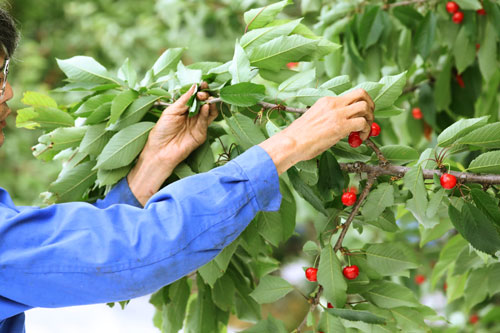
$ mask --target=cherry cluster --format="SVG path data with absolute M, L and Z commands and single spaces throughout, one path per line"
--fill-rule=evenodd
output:
M 352 265 L 344 267 L 343 272 L 344 277 L 350 280 L 353 280 L 357 278 L 359 274 L 359 269 L 357 265 Z M 313 282 L 317 282 L 317 275 L 318 269 L 313 267 L 310 267 L 306 269 L 305 274 L 307 280 Z
M 459 24 L 463 21 L 464 17 L 464 14 L 460 9 L 459 5 L 454 1 L 448 1 L 446 4 L 446 9 L 448 13 L 452 14 L 452 21 L 457 24 Z M 482 8 L 476 11 L 478 15 L 486 15 L 486 12 L 484 8 Z

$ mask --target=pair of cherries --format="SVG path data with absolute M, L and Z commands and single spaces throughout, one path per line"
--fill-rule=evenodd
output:
M 351 132 L 348 138 L 348 142 L 351 147 L 355 148 L 359 147 L 362 143 L 363 142 L 361 138 L 360 137 L 360 132 Z M 373 122 L 371 126 L 371 131 L 369 137 L 375 137 L 379 135 L 381 131 L 380 127 L 377 123 Z
M 350 265 L 352 266 L 348 266 L 344 267 L 343 272 L 344 277 L 350 280 L 356 279 L 358 277 L 359 273 L 359 269 L 357 265 Z M 317 273 L 318 269 L 313 267 L 308 267 L 305 272 L 306 278 L 309 281 L 313 282 L 317 282 Z

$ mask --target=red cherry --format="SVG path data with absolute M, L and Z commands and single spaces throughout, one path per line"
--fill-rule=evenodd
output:
M 418 120 L 423 118 L 423 116 L 422 112 L 420 108 L 417 107 L 412 109 L 412 114 L 413 118 Z
M 470 316 L 469 320 L 470 324 L 474 324 L 473 325 L 477 323 L 479 320 L 479 316 L 476 314 L 474 314 Z
M 450 174 L 446 173 L 444 173 L 440 178 L 440 182 L 442 187 L 446 189 L 450 189 L 454 188 L 457 182 L 456 177 Z
M 341 199 L 342 203 L 346 206 L 351 206 L 355 204 L 356 200 L 356 194 L 352 192 L 345 192 L 344 194 L 343 192 Z
M 448 1 L 446 5 L 446 10 L 451 14 L 452 14 L 456 13 L 459 9 L 459 7 L 457 3 L 453 1 Z
M 476 50 L 477 52 L 480 48 L 480 44 L 478 43 L 476 43 Z
M 415 276 L 415 280 L 416 284 L 421 285 L 426 279 L 424 275 L 423 275 L 420 274 Z
M 484 8 L 483 8 L 481 9 L 480 9 L 476 11 L 478 13 L 476 14 L 482 15 L 486 15 L 486 12 Z
M 316 282 L 317 280 L 317 273 L 318 269 L 316 268 L 310 267 L 308 268 L 307 268 L 305 272 L 306 278 L 308 280 L 312 282 Z
M 334 308 L 334 306 L 329 302 L 328 301 L 327 308 Z
M 379 135 L 381 131 L 381 129 L 379 125 L 377 123 L 373 122 L 371 126 L 371 129 L 370 136 L 375 137 Z
M 291 62 L 287 63 L 288 70 L 289 69 L 293 69 L 297 67 L 298 67 L 299 63 L 300 62 Z
M 359 269 L 357 265 L 352 265 L 350 266 L 346 266 L 343 270 L 343 274 L 347 279 L 352 280 L 357 278 L 359 274 Z
M 464 83 L 463 79 L 460 74 L 456 74 L 456 75 L 455 79 L 456 77 L 457 82 L 461 88 L 464 88 L 465 87 L 465 83 Z
M 359 147 L 362 143 L 362 141 L 360 137 L 360 133 L 358 132 L 351 132 L 348 138 L 348 142 L 351 147 L 355 148 Z
M 443 286 L 443 290 L 446 291 L 447 289 L 447 283 L 445 282 Z
M 358 187 L 352 186 L 348 189 L 348 192 L 352 192 L 352 193 L 356 194 L 358 189 L 356 188 Z
M 459 12 L 454 13 L 452 17 L 452 21 L 457 24 L 460 24 L 463 20 L 464 16 L 463 12 L 457 11 Z

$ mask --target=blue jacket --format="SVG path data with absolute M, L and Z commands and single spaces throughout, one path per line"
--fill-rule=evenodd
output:
M 142 208 L 129 189 L 126 179 L 122 180 L 105 198 L 94 205 L 82 202 L 58 204 L 44 208 L 32 207 L 16 207 L 6 191 L 0 188 L 0 333 L 24 332 L 24 311 L 37 307 L 59 307 L 127 300 L 151 293 L 197 269 L 212 259 L 241 233 L 258 212 L 278 210 L 281 202 L 278 175 L 273 161 L 262 148 L 255 146 L 232 161 L 209 172 L 182 179 L 160 190 Z

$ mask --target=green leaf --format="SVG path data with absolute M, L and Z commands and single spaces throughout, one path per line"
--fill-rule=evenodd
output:
M 345 328 L 339 318 L 328 313 L 329 312 L 324 312 L 321 317 L 319 324 L 319 328 L 318 329 L 326 333 L 346 333 Z
M 171 70 L 175 70 L 181 58 L 182 54 L 185 49 L 183 48 L 171 48 L 162 53 L 162 54 L 157 60 L 153 66 L 152 69 L 154 76 L 159 77 L 167 74 Z
M 362 208 L 361 212 L 365 219 L 372 220 L 379 218 L 379 217 L 386 208 L 392 206 L 394 203 L 394 187 L 388 183 L 383 183 L 378 185 L 376 189 L 371 191 L 368 196 Z
M 394 8 L 392 12 L 395 17 L 404 25 L 411 30 L 415 30 L 419 24 L 423 19 L 423 15 L 412 6 L 399 6 Z
M 429 332 L 429 328 L 424 321 L 423 315 L 417 310 L 405 307 L 399 307 L 391 309 L 391 311 L 399 327 L 401 327 L 403 332 L 425 333 Z
M 287 173 L 289 177 L 291 183 L 294 188 L 299 194 L 302 197 L 318 211 L 322 213 L 326 216 L 328 216 L 328 213 L 324 207 L 323 202 L 314 191 L 311 187 L 306 184 L 300 177 L 296 168 L 292 167 L 293 168 L 288 169 Z
M 35 107 L 39 107 L 41 106 L 57 108 L 57 102 L 49 96 L 36 92 L 30 91 L 26 91 L 23 95 L 21 102 L 27 105 Z
M 482 154 L 477 157 L 472 161 L 467 169 L 469 172 L 478 173 L 489 173 L 500 174 L 500 151 L 491 151 Z
M 216 306 L 225 311 L 230 311 L 234 303 L 235 286 L 229 275 L 226 274 L 216 281 L 214 286 L 212 290 L 212 295 L 214 303 Z
M 125 90 L 116 96 L 113 100 L 111 106 L 110 120 L 109 120 L 107 125 L 109 126 L 117 121 L 130 104 L 135 101 L 138 97 L 138 93 L 133 90 Z
M 278 88 L 278 91 L 294 91 L 304 87 L 315 80 L 316 73 L 316 69 L 313 69 L 302 71 L 294 75 L 281 83 Z
M 491 69 L 498 68 L 498 57 L 497 40 L 498 36 L 496 35 L 495 28 L 492 22 L 488 21 L 486 25 L 486 29 L 483 35 L 483 39 L 480 44 L 480 48 L 478 52 L 478 59 L 479 67 L 483 76 L 488 83 L 491 79 L 496 72 Z
M 168 296 L 170 301 L 168 304 L 164 304 L 163 313 L 163 319 L 162 332 L 169 333 L 177 333 L 183 326 L 183 320 L 185 316 L 191 288 L 186 277 L 185 277 L 171 284 L 168 290 Z
M 128 83 L 129 88 L 134 88 L 137 82 L 137 73 L 135 69 L 132 65 L 129 59 L 130 58 L 126 58 L 124 62 L 120 68 L 118 70 L 117 74 L 118 78 Z
M 318 169 L 317 162 L 316 158 L 311 160 L 307 160 L 299 162 L 295 165 L 295 166 L 298 171 L 300 177 L 306 184 L 310 186 L 314 186 L 318 181 Z
M 453 62 L 451 56 L 448 56 L 443 66 L 442 70 L 438 74 L 434 90 L 434 97 L 437 109 L 442 110 L 447 109 L 451 102 L 451 73 Z
M 400 230 L 396 224 L 396 222 L 395 217 L 393 211 L 389 208 L 388 208 L 380 215 L 378 219 L 372 220 L 374 219 L 368 219 L 364 221 L 366 223 L 372 225 L 381 229 L 387 232 L 395 232 Z
M 261 85 L 245 82 L 233 85 L 224 87 L 220 92 L 220 97 L 223 102 L 238 106 L 251 106 L 255 105 L 259 102 L 264 99 L 265 95 L 265 87 Z
M 259 233 L 269 242 L 276 248 L 283 239 L 283 228 L 281 222 L 281 216 L 280 212 L 259 212 L 256 217 L 256 221 L 258 225 Z
M 398 41 L 397 60 L 398 66 L 402 69 L 410 67 L 411 62 L 414 56 L 412 49 L 412 34 L 411 30 L 404 28 L 401 33 Z M 401 6 L 396 8 L 402 8 Z M 406 7 L 409 8 L 411 7 Z
M 436 14 L 432 11 L 428 11 L 426 15 L 419 25 L 416 32 L 415 39 L 415 48 L 418 53 L 425 59 L 429 56 L 432 46 L 435 40 L 436 27 L 437 23 L 437 19 Z
M 443 199 L 444 198 L 446 194 L 446 190 L 444 188 L 440 188 L 437 192 L 432 194 L 430 201 L 429 199 L 429 204 L 427 208 L 426 215 L 430 217 L 434 216 L 437 214 Z
M 257 287 L 250 295 L 253 298 L 260 304 L 266 303 L 270 303 L 274 302 L 283 297 L 293 290 L 293 286 L 282 278 L 275 276 L 268 275 L 263 277 Z
M 84 56 L 76 56 L 69 59 L 62 60 L 60 59 L 56 59 L 59 67 L 63 71 L 70 81 L 94 83 L 106 83 L 110 81 L 119 84 L 115 80 L 110 77 L 105 67 L 103 66 L 94 59 L 90 57 Z
M 57 202 L 65 202 L 78 201 L 82 200 L 84 194 L 95 182 L 97 175 L 97 171 L 93 169 L 95 162 L 85 162 L 69 170 L 61 172 L 55 182 L 51 183 L 48 190 L 55 195 Z
M 326 311 L 330 315 L 351 321 L 360 321 L 372 324 L 385 324 L 387 321 L 383 318 L 375 315 L 367 311 L 361 310 L 340 309 L 334 308 L 327 308 Z
M 151 95 L 153 96 L 141 96 L 130 105 L 121 116 L 116 123 L 114 123 L 110 126 L 107 127 L 108 130 L 117 131 L 121 130 L 142 120 L 142 119 L 149 110 L 155 101 L 159 99 L 159 96 Z
M 481 302 L 487 297 L 488 291 L 488 284 L 489 272 L 488 268 L 484 267 L 479 269 L 473 270 L 469 275 L 466 283 L 464 292 L 465 304 L 466 311 L 469 312 L 472 308 L 472 307 Z
M 75 112 L 75 114 L 81 117 L 87 117 L 89 116 L 97 109 L 102 105 L 111 102 L 115 99 L 116 95 L 114 94 L 101 94 L 92 97 L 85 101 Z
M 247 25 L 248 29 L 246 30 L 250 30 L 263 27 L 274 20 L 277 15 L 288 5 L 292 4 L 294 2 L 290 0 L 282 0 L 284 1 L 277 2 L 267 6 L 258 8 L 252 9 L 244 13 L 244 20 Z
M 385 86 L 383 83 L 375 82 L 363 82 L 348 90 L 343 92 L 341 95 L 344 95 L 354 90 L 359 89 L 364 89 L 369 95 L 373 100 Z
M 497 230 L 487 216 L 483 214 L 481 210 L 471 204 L 466 202 L 460 211 L 452 205 L 450 205 L 448 210 L 450 218 L 454 226 L 467 241 L 475 248 L 480 251 L 493 255 L 500 249 L 500 236 Z
M 476 54 L 475 44 L 469 37 L 468 29 L 464 25 L 460 30 L 458 34 L 454 45 L 453 52 L 457 69 L 459 73 L 461 73 L 474 62 Z
M 482 8 L 481 2 L 478 0 L 456 0 L 456 2 L 462 10 L 477 10 Z
M 384 27 L 382 20 L 382 15 L 380 12 L 380 6 L 368 6 L 364 11 L 361 18 L 358 22 L 359 22 L 358 29 L 359 42 L 362 47 L 366 49 L 377 42 L 381 35 L 383 31 Z
M 385 118 L 395 116 L 402 114 L 405 110 L 401 108 L 394 106 L 386 108 L 379 110 L 375 110 L 375 117 L 378 118 Z
M 402 285 L 393 282 L 387 281 L 380 281 L 376 286 L 365 293 L 363 295 L 376 305 L 380 307 L 390 309 L 399 307 L 403 306 L 408 307 L 418 307 L 420 304 L 412 291 L 406 287 Z
M 374 101 L 377 109 L 383 109 L 392 106 L 397 99 L 402 93 L 404 87 L 406 83 L 406 70 L 405 72 L 392 76 L 387 76 L 382 78 L 379 83 L 383 84 L 383 87 L 373 101 Z
M 179 80 L 181 87 L 190 86 L 193 84 L 197 84 L 197 85 L 201 82 L 202 78 L 202 71 L 198 69 L 190 69 L 185 66 L 184 66 L 182 62 L 178 62 L 176 75 Z
M 287 36 L 298 26 L 302 19 L 301 18 L 284 23 L 285 24 L 280 25 L 267 27 L 251 30 L 243 35 L 240 41 L 240 45 L 248 51 L 255 47 L 265 43 L 275 38 L 282 36 Z
M 320 252 L 320 250 L 318 246 L 315 242 L 308 240 L 304 245 L 302 251 L 307 254 L 313 256 L 315 256 L 319 254 Z
M 190 167 L 193 171 L 198 173 L 207 172 L 213 169 L 215 162 L 213 152 L 211 148 L 210 144 L 207 139 L 203 144 L 198 147 L 194 152 L 192 152 L 186 161 Z
M 448 241 L 444 246 L 440 253 L 438 262 L 436 264 L 432 272 L 431 280 L 431 284 L 433 289 L 442 276 L 454 262 L 457 258 L 460 253 L 467 245 L 467 241 L 463 239 L 460 235 L 456 235 L 451 238 Z
M 247 117 L 240 113 L 233 113 L 232 117 L 225 117 L 225 120 L 235 138 L 237 143 L 243 147 L 244 149 L 248 149 L 253 146 L 260 143 L 266 139 L 264 135 L 258 126 L 254 124 L 253 120 Z
M 326 299 L 330 300 L 335 307 L 340 308 L 344 307 L 347 297 L 347 284 L 342 273 L 340 262 L 333 250 L 332 246 L 328 245 L 322 249 L 318 269 L 317 279 L 319 284 L 323 286 Z
M 497 133 L 500 133 L 500 121 L 495 123 L 489 124 L 475 130 L 469 133 L 463 137 L 457 140 L 456 144 L 465 144 L 483 147 L 488 148 L 500 148 L 500 135 Z
M 100 186 L 113 185 L 115 184 L 126 176 L 127 176 L 130 171 L 133 165 L 129 165 L 124 167 L 116 169 L 109 170 L 99 169 L 97 173 L 97 178 L 96 183 Z
M 325 151 L 321 156 L 319 163 L 318 178 L 322 180 L 318 184 L 318 188 L 321 194 L 326 198 L 331 198 L 330 191 L 331 189 L 335 194 L 339 195 L 345 187 L 345 181 L 344 176 L 338 163 L 335 157 L 329 151 Z
M 229 73 L 231 74 L 232 78 L 231 84 L 233 85 L 238 83 L 250 81 L 256 73 L 251 71 L 250 62 L 247 55 L 242 47 L 238 42 L 236 42 L 234 56 L 231 64 L 229 68 Z
M 44 135 L 39 138 L 39 142 L 44 143 L 51 146 L 54 151 L 60 151 L 68 148 L 72 148 L 78 146 L 84 136 L 86 131 L 86 127 L 60 127 L 49 133 Z
M 494 197 L 489 194 L 478 189 L 472 189 L 471 192 L 472 197 L 477 207 L 495 223 L 500 228 L 500 211 L 499 207 L 498 202 Z
M 200 276 L 198 274 L 197 279 L 198 293 L 197 298 L 190 303 L 187 315 L 186 324 L 183 330 L 187 333 L 196 333 L 201 332 L 214 333 L 218 333 L 217 324 L 216 307 L 213 306 L 210 288 L 204 284 Z
M 391 163 L 396 164 L 405 164 L 414 161 L 418 160 L 420 155 L 418 151 L 412 147 L 399 145 L 387 145 L 380 148 L 380 149 L 383 154 Z
M 465 119 L 461 119 L 451 125 L 441 132 L 437 139 L 438 145 L 442 147 L 447 147 L 453 145 L 460 138 L 471 132 L 476 129 L 482 127 L 487 124 L 489 116 L 482 116 L 484 117 Z
M 30 129 L 39 128 L 45 130 L 53 130 L 62 127 L 70 127 L 74 126 L 74 118 L 69 114 L 56 108 L 50 107 L 37 107 L 35 108 L 31 107 L 18 110 L 16 120 L 16 127 Z
M 98 156 L 101 152 L 104 147 L 114 134 L 113 132 L 107 131 L 105 130 L 106 124 L 100 124 L 87 127 L 85 135 L 82 140 L 80 146 L 79 150 L 92 156 Z
M 283 333 L 287 333 L 288 331 L 285 326 L 284 323 L 274 318 L 270 315 L 269 315 L 268 319 L 261 321 L 260 321 L 255 325 L 241 332 L 244 333 L 260 333 L 264 332 Z
M 478 256 L 477 252 L 470 247 L 466 247 L 459 255 L 456 259 L 452 275 L 461 275 L 466 273 L 473 268 L 477 268 L 483 265 L 483 260 Z
M 109 118 L 111 111 L 111 109 L 112 103 L 108 102 L 101 105 L 90 115 L 86 118 L 85 123 L 87 125 L 93 125 L 98 124 L 104 121 Z
M 306 105 L 313 105 L 319 98 L 327 96 L 331 96 L 332 97 L 336 95 L 331 91 L 326 89 L 307 88 L 303 88 L 305 89 L 301 89 L 295 93 L 293 93 L 294 97 L 294 100 L 300 103 L 302 103 Z
M 323 83 L 319 88 L 322 89 L 328 89 L 333 91 L 334 93 L 339 94 L 343 92 L 351 87 L 351 84 L 350 79 L 348 75 L 342 75 L 333 78 Z
M 151 122 L 142 122 L 130 126 L 123 129 L 112 137 L 98 157 L 96 168 L 108 169 L 116 169 L 130 164 L 142 150 L 147 139 L 149 132 L 155 124 Z
M 249 56 L 251 64 L 256 67 L 277 71 L 289 62 L 295 61 L 299 61 L 304 57 L 312 53 L 316 50 L 319 41 L 306 38 L 299 35 L 293 35 L 291 36 L 281 36 L 254 48 L 251 52 Z
M 366 251 L 366 256 L 368 264 L 377 272 L 382 275 L 387 276 L 400 274 L 409 269 L 417 268 L 418 264 L 414 255 L 407 247 L 399 243 L 383 243 L 379 244 L 373 244 L 368 247 Z

